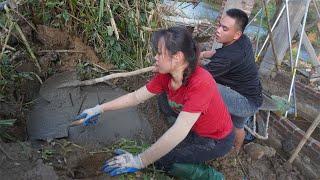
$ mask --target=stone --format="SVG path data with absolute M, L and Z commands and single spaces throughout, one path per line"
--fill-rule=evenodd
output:
M 276 150 L 274 148 L 251 142 L 251 143 L 246 144 L 244 147 L 244 151 L 250 156 L 252 160 L 258 160 L 260 159 L 264 156 L 268 157 L 272 157 L 275 156 L 276 152 Z
M 265 155 L 263 149 L 262 145 L 254 143 L 249 143 L 244 146 L 244 151 L 250 156 L 252 160 L 256 160 L 260 159 Z

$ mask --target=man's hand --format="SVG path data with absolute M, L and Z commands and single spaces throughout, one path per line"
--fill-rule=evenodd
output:
M 119 156 L 116 156 L 108 160 L 102 168 L 102 170 L 111 176 L 116 176 L 125 173 L 130 173 L 138 171 L 142 168 L 144 167 L 140 157 L 139 155 L 135 156 L 134 156 L 130 153 L 126 151 L 121 149 L 118 149 L 114 152 Z
M 217 51 L 211 50 L 209 51 L 204 51 L 200 52 L 200 58 L 199 56 L 200 60 L 203 59 L 211 58 L 216 52 Z
M 101 105 L 96 105 L 95 107 L 84 110 L 81 114 L 76 117 L 76 120 L 83 119 L 84 119 L 82 124 L 85 126 L 92 125 L 96 125 L 100 114 L 103 112 Z

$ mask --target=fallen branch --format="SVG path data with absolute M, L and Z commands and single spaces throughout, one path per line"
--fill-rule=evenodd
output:
M 58 88 L 74 87 L 81 86 L 85 86 L 94 84 L 106 81 L 112 79 L 122 77 L 128 77 L 144 73 L 152 71 L 154 68 L 154 66 L 149 66 L 151 67 L 144 68 L 134 71 L 130 72 L 118 73 L 111 74 L 106 76 L 94 79 L 82 81 L 76 81 L 69 83 L 65 83 L 59 86 Z
M 75 50 L 61 49 L 63 50 L 41 50 L 37 52 L 40 53 L 53 52 L 60 53 L 85 53 L 85 51 Z

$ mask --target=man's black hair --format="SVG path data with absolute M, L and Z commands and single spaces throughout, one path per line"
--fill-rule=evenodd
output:
M 246 25 L 247 27 L 248 22 L 248 18 L 247 14 L 243 11 L 242 10 L 233 8 L 234 9 L 230 9 L 226 11 L 226 14 L 230 17 L 236 20 L 236 23 L 242 32 L 244 32 Z

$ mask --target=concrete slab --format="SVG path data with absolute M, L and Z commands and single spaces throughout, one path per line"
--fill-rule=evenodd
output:
M 141 116 L 137 111 L 136 107 L 133 107 L 114 111 L 106 112 L 102 115 L 97 125 L 96 126 L 84 127 L 82 126 L 70 127 L 69 132 L 69 139 L 78 144 L 91 146 L 99 144 L 103 146 L 110 143 L 123 138 L 137 139 L 142 138 L 148 139 L 151 135 L 152 132 L 151 127 L 146 119 Z M 82 110 L 81 111 L 87 108 L 95 106 L 100 101 L 107 102 L 127 93 L 125 91 L 118 89 L 113 89 L 107 86 L 92 86 L 90 87 L 83 87 L 80 93 L 87 93 L 87 97 L 83 104 Z
M 152 130 L 147 120 L 138 113 L 135 107 L 114 111 L 106 112 L 102 115 L 97 125 L 86 127 L 81 126 L 73 127 L 68 127 L 77 114 L 87 108 L 92 107 L 100 103 L 109 101 L 127 93 L 120 89 L 112 89 L 111 87 L 103 85 L 98 85 L 94 86 L 62 89 L 56 89 L 59 85 L 68 81 L 76 78 L 74 73 L 70 72 L 55 75 L 46 81 L 40 91 L 40 97 L 35 103 L 28 117 L 27 125 L 28 134 L 31 140 L 40 139 L 45 140 L 49 139 L 66 137 L 68 136 L 71 141 L 84 146 L 104 146 L 122 138 L 136 139 L 141 138 L 147 139 L 151 137 Z

